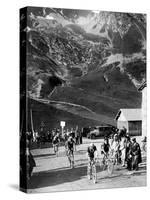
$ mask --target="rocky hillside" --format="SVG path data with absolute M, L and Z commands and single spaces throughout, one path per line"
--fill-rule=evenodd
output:
M 141 103 L 141 94 L 137 91 L 137 87 L 145 80 L 146 74 L 146 22 L 145 15 L 141 14 L 119 13 L 82 10 L 75 10 L 48 8 L 37 8 L 29 7 L 27 16 L 28 18 L 27 27 L 21 31 L 27 32 L 27 66 L 28 88 L 28 97 L 33 100 L 31 108 L 37 107 L 36 102 L 40 101 L 45 101 L 51 111 L 51 106 L 60 111 L 68 112 L 84 118 L 94 120 L 103 123 L 112 123 L 116 112 L 121 108 L 132 108 L 140 107 Z M 81 107 L 84 111 L 77 109 L 77 106 Z M 39 106 L 45 108 L 44 103 Z

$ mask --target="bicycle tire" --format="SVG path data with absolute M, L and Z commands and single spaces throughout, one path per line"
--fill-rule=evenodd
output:
M 87 169 L 87 176 L 90 181 L 91 178 L 91 168 L 90 164 L 88 164 Z
M 73 155 L 70 155 L 71 168 L 74 168 L 74 162 Z
M 71 168 L 74 168 L 74 156 L 71 152 L 67 151 L 67 155 L 69 162 Z
M 95 163 L 92 167 L 92 175 L 93 183 L 95 184 L 97 181 L 97 176 Z
M 109 175 L 112 175 L 114 169 L 114 165 L 113 162 L 109 161 L 108 162 L 107 171 Z

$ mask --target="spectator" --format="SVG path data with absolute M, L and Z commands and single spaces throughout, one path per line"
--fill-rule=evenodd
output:
M 119 164 L 120 160 L 119 161 L 120 156 L 119 151 L 120 143 L 119 145 L 118 135 L 116 134 L 115 133 L 114 138 L 112 144 L 110 147 L 111 152 L 112 152 L 115 159 L 115 164 Z
M 131 148 L 131 141 L 129 136 L 127 134 L 126 139 L 126 155 L 125 159 L 127 163 L 127 169 L 130 171 L 132 168 L 132 161 Z
M 81 130 L 80 135 L 80 144 L 84 143 L 83 142 L 82 139 L 82 136 L 83 132 Z
M 79 144 L 79 135 L 78 126 L 76 126 L 75 135 L 75 143 L 76 145 Z
M 131 149 L 132 159 L 132 169 L 134 170 L 138 170 L 138 166 L 140 162 L 141 163 L 142 162 L 141 153 L 140 145 L 136 142 L 136 138 L 133 138 L 132 141 Z
M 110 146 L 109 143 L 108 138 L 104 138 L 103 149 L 105 155 L 107 156 L 109 151 Z
M 126 166 L 125 165 L 126 151 L 126 139 L 123 135 L 123 137 L 121 137 L 120 145 L 121 157 L 122 167 Z

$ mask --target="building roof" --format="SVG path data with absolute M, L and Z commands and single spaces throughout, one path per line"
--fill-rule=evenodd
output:
M 118 120 L 122 113 L 123 115 L 127 122 L 128 121 L 141 121 L 142 119 L 142 110 L 140 109 L 120 109 L 115 118 L 115 120 Z
M 146 81 L 144 81 L 140 86 L 138 89 L 138 91 L 142 91 L 145 87 L 147 87 Z

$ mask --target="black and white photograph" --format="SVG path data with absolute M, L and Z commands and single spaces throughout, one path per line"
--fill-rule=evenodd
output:
M 146 37 L 147 17 L 146 13 L 116 12 L 112 11 L 43 7 L 30 7 L 20 8 L 20 130 L 19 134 L 20 148 L 20 190 L 29 193 L 34 193 L 72 191 L 119 188 L 138 187 L 145 187 L 147 184 L 147 127 L 146 121 L 147 115 L 147 78 Z

